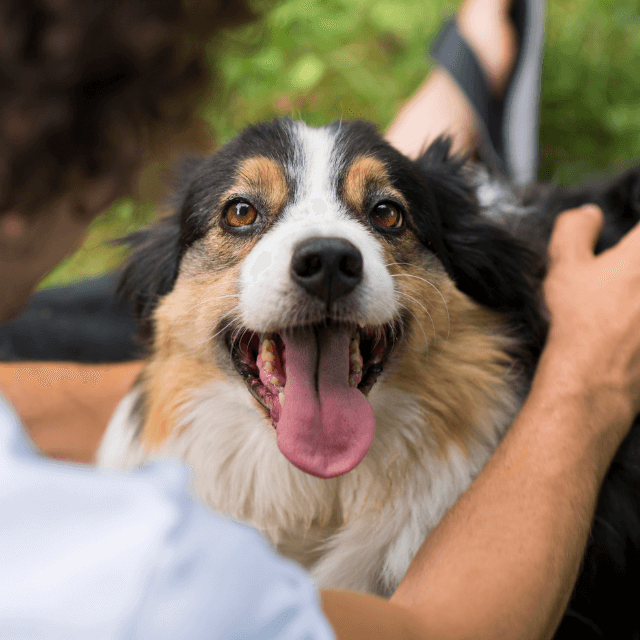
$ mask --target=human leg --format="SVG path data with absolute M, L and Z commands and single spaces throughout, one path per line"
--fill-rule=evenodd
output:
M 408 102 L 403 106 L 387 132 L 387 139 L 410 157 L 417 157 L 426 144 L 445 133 L 453 138 L 453 151 L 467 153 L 477 152 L 486 163 L 502 171 L 518 184 L 525 184 L 534 180 L 537 172 L 538 112 L 540 73 L 544 35 L 544 0 L 465 0 L 453 24 L 445 23 L 431 52 L 438 65 Z

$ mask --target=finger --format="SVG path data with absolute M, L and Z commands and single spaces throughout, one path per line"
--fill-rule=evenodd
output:
M 555 262 L 567 260 L 572 261 L 581 261 L 589 257 L 593 257 L 596 244 L 601 234 L 604 223 L 604 217 L 600 208 L 595 205 L 586 205 L 579 208 L 568 210 L 560 214 L 556 219 L 550 240 L 548 252 L 550 261 Z

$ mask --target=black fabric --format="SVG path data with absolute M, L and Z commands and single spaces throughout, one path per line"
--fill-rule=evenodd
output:
M 477 113 L 483 136 L 480 153 L 486 163 L 506 175 L 506 168 L 503 157 L 502 115 L 503 111 L 503 103 L 493 98 L 484 72 L 475 55 L 457 29 L 455 18 L 452 18 L 443 25 L 431 49 L 432 58 L 453 77 Z
M 27 309 L 11 322 L 0 325 L 0 361 L 36 360 L 51 361 L 55 360 L 85 363 L 113 363 L 135 359 L 143 356 L 143 350 L 135 339 L 137 328 L 131 304 L 116 302 L 115 297 L 116 278 L 112 273 L 100 278 L 82 281 L 72 285 L 43 290 L 34 294 Z
M 451 18 L 441 28 L 429 53 L 435 61 L 450 74 L 465 94 L 477 114 L 481 137 L 478 153 L 485 164 L 509 177 L 509 169 L 505 160 L 504 118 L 505 110 L 505 101 L 493 98 L 484 70 L 475 55 L 458 30 L 455 18 Z M 524 64 L 523 45 L 526 33 L 529 5 L 525 0 L 515 0 L 509 13 L 518 37 L 518 53 L 511 79 L 516 78 L 519 67 Z

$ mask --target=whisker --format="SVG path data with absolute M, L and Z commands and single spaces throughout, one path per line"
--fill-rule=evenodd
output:
M 221 329 L 214 334 L 203 341 L 196 343 L 191 346 L 195 347 L 206 343 L 211 341 L 232 326 L 238 319 L 234 317 Z M 233 310 L 228 313 L 222 316 L 221 320 L 232 313 L 236 310 Z
M 402 308 L 407 310 L 415 319 L 423 334 L 425 342 L 425 346 L 427 350 L 427 359 L 429 355 L 429 342 L 427 336 L 426 338 L 426 333 L 418 317 L 412 309 L 408 306 L 400 302 L 399 304 Z M 392 324 L 392 336 L 394 340 L 396 339 L 394 334 L 395 330 Z
M 170 337 L 175 327 L 179 321 L 202 304 L 227 297 L 240 297 L 236 294 L 227 294 L 229 295 L 215 297 L 204 301 L 202 301 L 205 295 L 211 293 L 214 288 L 227 284 L 223 282 L 219 282 L 207 288 L 203 294 L 199 298 L 195 305 L 186 310 L 174 323 L 171 328 L 167 337 L 167 339 Z
M 230 294 L 228 295 L 220 296 L 208 299 L 203 301 L 197 306 L 201 306 L 207 303 L 220 299 L 231 297 L 237 298 L 240 297 L 234 294 Z M 222 320 L 230 315 L 236 313 L 236 308 L 230 310 L 221 316 L 218 320 Z M 197 344 L 204 344 L 208 339 L 203 342 Z
M 437 340 L 437 336 L 434 323 L 431 315 L 425 307 L 417 300 L 412 296 L 402 291 L 397 291 L 402 295 L 408 298 L 413 301 L 421 307 L 429 317 L 432 324 L 434 336 L 434 341 Z
M 393 277 L 406 277 L 415 278 L 420 280 L 426 283 L 432 287 L 440 296 L 444 304 L 447 313 L 448 327 L 447 336 L 446 341 L 448 341 L 450 334 L 450 318 L 448 306 L 444 297 L 438 288 L 432 283 L 424 278 L 411 274 L 400 273 L 402 274 L 389 274 Z M 407 263 L 396 263 L 399 264 L 409 264 Z
M 249 329 L 239 324 L 234 330 L 232 334 L 230 343 L 231 347 L 229 350 L 229 360 L 233 365 L 233 349 L 238 341 L 239 343 L 245 334 Z M 227 324 L 223 331 L 227 329 L 230 325 L 237 321 L 237 318 L 231 321 L 231 323 Z M 209 339 L 212 340 L 219 334 L 216 334 Z
M 241 342 L 245 334 L 249 332 L 249 328 L 240 326 L 239 328 L 235 330 L 233 335 L 232 337 L 231 344 L 234 345 L 237 343 Z
M 383 265 L 386 267 L 399 266 L 410 266 L 414 267 L 417 265 L 407 262 L 394 262 L 396 261 Z

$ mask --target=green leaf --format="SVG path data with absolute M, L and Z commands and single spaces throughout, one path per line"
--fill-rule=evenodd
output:
M 309 90 L 320 82 L 325 71 L 326 67 L 325 63 L 313 53 L 309 53 L 300 57 L 294 64 L 289 73 L 289 79 L 292 86 L 298 89 Z

